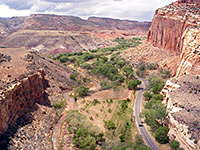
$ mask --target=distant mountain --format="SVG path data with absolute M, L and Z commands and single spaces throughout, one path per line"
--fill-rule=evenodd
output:
M 15 31 L 21 29 L 43 30 L 54 30 L 75 31 L 85 31 L 106 30 L 114 30 L 112 29 L 121 30 L 138 30 L 142 31 L 147 32 L 151 25 L 151 22 L 143 22 L 124 20 L 105 18 L 91 17 L 87 20 L 82 19 L 78 17 L 70 16 L 62 16 L 47 14 L 33 14 L 27 17 L 15 17 L 7 19 L 3 18 L 0 18 L 0 33 L 3 34 Z

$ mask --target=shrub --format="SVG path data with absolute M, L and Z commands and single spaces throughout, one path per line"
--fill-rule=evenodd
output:
M 175 150 L 179 149 L 180 145 L 181 144 L 177 141 L 176 140 L 172 140 L 173 141 L 169 141 L 171 142 L 169 143 L 171 148 L 173 149 L 171 150 Z
M 51 105 L 55 108 L 59 108 L 57 109 L 64 108 L 66 104 L 66 99 L 61 99 L 57 102 L 55 102 Z
M 159 93 L 162 89 L 164 87 L 164 83 L 163 80 L 157 77 L 152 77 L 148 79 L 149 83 L 149 86 L 148 86 L 150 90 L 151 91 L 155 94 L 159 94 Z
M 81 97 L 87 96 L 88 94 L 89 88 L 83 87 L 85 86 L 81 86 L 79 87 L 75 90 L 75 94 L 76 93 Z
M 112 130 L 116 129 L 115 124 L 113 121 L 104 121 L 105 125 L 105 126 L 108 130 Z
M 165 126 L 166 127 L 161 127 L 156 130 L 155 133 L 155 137 L 158 142 L 162 144 L 165 144 L 169 142 L 169 138 L 167 134 L 168 134 L 169 130 L 169 128 Z
M 150 100 L 152 98 L 152 94 L 149 92 L 145 92 L 143 95 L 145 99 L 146 100 Z
M 76 79 L 75 75 L 74 74 L 70 74 L 70 79 L 75 81 Z
M 129 81 L 128 85 L 128 89 L 134 89 L 135 90 L 139 84 L 140 85 L 142 82 L 139 80 L 136 79 Z
M 153 94 L 152 97 L 153 98 L 151 99 L 158 100 L 162 101 L 164 99 L 163 95 L 159 94 Z

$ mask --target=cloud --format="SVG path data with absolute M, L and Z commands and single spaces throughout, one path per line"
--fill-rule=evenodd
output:
M 156 9 L 172 2 L 176 0 L 120 0 L 1 0 L 0 5 L 5 6 L 10 9 L 5 9 L 10 12 L 6 12 L 1 9 L 0 10 L 0 17 L 4 16 L 9 13 L 9 17 L 13 12 L 13 16 L 20 15 L 26 13 L 28 13 L 25 15 L 29 15 L 31 13 L 47 13 L 61 15 L 67 15 L 78 16 L 84 18 L 86 18 L 90 16 L 109 17 L 124 19 L 137 20 L 141 21 L 146 20 L 150 21 L 151 20 Z
M 19 10 L 27 10 L 31 8 L 36 2 L 37 4 L 37 0 L 1 0 L 0 3 L 1 5 L 5 5 L 12 9 Z
M 87 2 L 91 0 L 43 0 L 41 1 L 47 2 L 60 3 L 76 3 Z

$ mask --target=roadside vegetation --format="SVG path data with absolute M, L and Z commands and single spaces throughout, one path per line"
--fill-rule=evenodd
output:
M 143 95 L 143 96 L 147 102 L 146 103 L 144 106 L 144 108 L 145 108 L 141 114 L 141 116 L 145 118 L 145 122 L 150 126 L 152 131 L 153 131 L 155 138 L 159 143 L 164 144 L 168 143 L 169 142 L 168 131 L 169 133 L 169 128 L 166 126 L 164 126 L 164 121 L 166 120 L 167 114 L 166 108 L 163 103 L 162 105 L 163 95 L 159 94 L 162 89 L 164 86 L 164 82 L 161 78 L 157 77 L 152 77 L 148 79 L 149 83 L 149 92 L 145 92 Z
M 84 72 L 87 77 L 76 76 L 75 74 L 71 74 L 69 78 L 77 82 L 78 87 L 74 90 L 73 94 L 75 101 L 81 98 L 81 108 L 79 108 L 80 112 L 74 111 L 70 112 L 66 120 L 69 127 L 69 132 L 74 134 L 73 141 L 74 146 L 81 149 L 95 149 L 95 148 L 119 150 L 124 149 L 141 149 L 148 150 L 149 148 L 145 146 L 140 137 L 132 134 L 132 129 L 136 128 L 132 111 L 133 103 L 131 99 L 119 100 L 108 99 L 104 100 L 98 100 L 97 98 L 89 100 L 84 100 L 85 97 L 91 97 L 92 93 L 89 88 L 94 89 L 94 85 L 90 85 L 93 79 L 97 79 L 101 87 L 100 91 L 105 90 L 116 90 L 122 88 L 135 91 L 142 82 L 137 79 L 136 76 L 143 77 L 147 77 L 151 71 L 156 72 L 158 76 L 149 76 L 149 91 L 144 93 L 144 97 L 146 101 L 145 108 L 140 117 L 144 117 L 146 122 L 151 128 L 157 141 L 163 144 L 169 142 L 169 137 L 167 136 L 169 129 L 164 125 L 167 114 L 165 106 L 162 103 L 163 97 L 160 92 L 164 86 L 164 81 L 171 76 L 170 71 L 160 68 L 157 63 L 146 63 L 142 61 L 138 63 L 133 64 L 118 56 L 120 52 L 128 48 L 138 46 L 141 42 L 141 38 L 126 39 L 122 38 L 118 38 L 113 40 L 119 44 L 114 47 L 106 48 L 101 48 L 94 50 L 90 50 L 86 52 L 80 52 L 61 54 L 53 57 L 53 59 L 62 63 L 66 66 L 74 66 L 71 68 L 77 68 L 74 70 L 80 70 Z M 97 121 L 100 126 L 93 126 Z M 60 107 L 58 103 L 53 107 Z M 177 143 L 172 143 L 175 148 Z M 133 139 L 135 139 L 135 143 L 133 145 Z

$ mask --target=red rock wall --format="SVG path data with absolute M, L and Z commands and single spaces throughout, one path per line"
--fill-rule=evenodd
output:
M 199 6 L 200 2 L 199 0 L 180 0 L 177 2 L 181 3 L 185 3 L 194 4 L 198 4 Z
M 26 112 L 30 110 L 35 103 L 43 100 L 44 88 L 43 86 L 44 82 L 44 72 L 42 71 L 25 78 L 13 87 L 3 92 L 3 94 L 0 100 L 0 134 L 2 134 L 6 132 L 8 128 L 9 125 L 15 125 L 15 123 L 18 118 L 23 116 Z
M 166 50 L 168 50 L 172 52 L 175 52 L 176 55 L 180 54 L 180 50 L 182 45 L 181 37 L 184 31 L 188 26 L 188 24 L 179 20 L 177 20 L 170 18 L 163 17 L 165 16 L 160 14 L 156 13 L 153 20 L 152 25 L 148 33 L 148 40 L 153 46 L 165 49 Z

